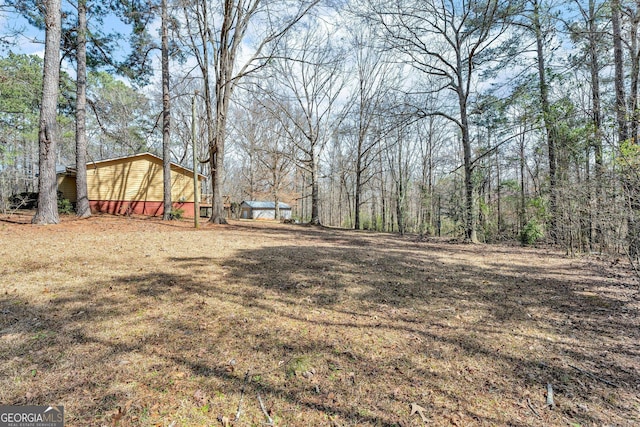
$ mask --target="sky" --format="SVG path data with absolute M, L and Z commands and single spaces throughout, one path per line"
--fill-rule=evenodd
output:
M 44 57 L 44 40 L 45 36 L 44 32 L 29 24 L 27 20 L 18 13 L 4 11 L 0 13 L 0 35 L 17 34 L 11 38 L 13 42 L 10 46 L 3 48 L 1 54 L 5 54 L 9 51 L 16 53 L 41 56 L 39 57 Z M 129 29 L 120 19 L 113 15 L 105 18 L 101 29 L 106 32 L 110 32 L 114 31 L 127 36 L 131 33 Z M 120 42 L 121 49 L 116 51 L 116 58 L 123 59 L 128 53 L 128 47 L 125 39 Z M 61 65 L 63 70 L 75 78 L 75 65 L 67 61 L 63 61 Z M 152 33 L 157 31 L 157 25 L 151 29 Z M 92 23 L 90 20 L 89 24 L 91 27 Z M 90 14 L 88 19 L 91 20 Z
M 15 52 L 13 53 L 35 54 L 43 58 L 44 54 L 44 35 L 39 31 L 30 25 L 24 18 L 17 14 L 5 12 L 0 17 L 0 25 L 3 34 L 19 33 L 19 35 L 13 38 L 15 45 L 10 46 L 6 49 Z

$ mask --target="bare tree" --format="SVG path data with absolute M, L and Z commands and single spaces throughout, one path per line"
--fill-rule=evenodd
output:
M 346 109 L 340 109 L 339 98 L 344 92 L 346 81 L 342 69 L 344 62 L 344 52 L 332 43 L 328 35 L 319 26 L 309 28 L 304 34 L 288 38 L 283 42 L 282 53 L 286 59 L 277 60 L 273 62 L 274 76 L 278 81 L 278 86 L 270 93 L 271 99 L 270 105 L 277 106 L 276 115 L 285 123 L 283 127 L 300 153 L 298 164 L 310 176 L 311 196 L 311 224 L 320 225 L 320 196 L 319 192 L 320 164 L 321 155 L 327 143 L 336 131 L 344 117 Z
M 385 100 L 390 94 L 393 87 L 399 83 L 396 75 L 393 75 L 393 66 L 379 51 L 370 45 L 374 37 L 366 27 L 353 27 L 352 32 L 352 43 L 355 56 L 355 72 L 357 80 L 354 85 L 352 118 L 356 140 L 355 161 L 354 222 L 354 229 L 361 229 L 361 210 L 363 202 L 363 188 L 373 175 L 369 171 L 371 165 L 374 161 L 376 152 L 380 146 L 381 132 L 373 132 L 375 119 L 383 113 Z
M 263 135 L 263 143 L 258 153 L 258 159 L 266 173 L 264 179 L 270 192 L 271 199 L 275 204 L 275 219 L 280 219 L 280 205 L 285 187 L 290 182 L 289 178 L 293 161 L 293 156 L 291 152 L 291 146 L 287 141 L 285 133 L 278 124 L 267 122 L 267 126 L 264 130 Z
M 457 115 L 452 115 L 444 111 L 422 111 L 426 115 L 441 115 L 455 123 L 460 130 L 463 153 L 465 192 L 465 240 L 477 242 L 476 220 L 472 174 L 473 165 L 469 118 L 469 105 L 472 99 L 479 72 L 500 59 L 500 44 L 505 41 L 511 0 L 485 0 L 474 2 L 460 2 L 453 0 L 420 2 L 412 0 L 401 0 L 392 3 L 370 0 L 370 5 L 373 11 L 372 18 L 380 25 L 388 39 L 388 46 L 401 54 L 412 67 L 435 81 L 439 89 L 449 89 L 456 95 Z
M 259 92 L 247 91 L 246 97 L 239 101 L 240 107 L 233 110 L 233 124 L 230 129 L 234 147 L 240 158 L 242 169 L 242 192 L 251 200 L 279 198 L 280 191 L 284 183 L 283 178 L 289 170 L 293 159 L 291 152 L 291 145 L 288 141 L 286 132 L 282 128 L 283 122 L 273 115 L 274 108 L 269 109 L 264 106 L 270 101 L 259 98 L 263 95 Z
M 236 140 L 236 150 L 241 158 L 241 172 L 242 182 L 236 182 L 236 186 L 240 187 L 242 194 L 242 198 L 246 197 L 250 200 L 257 200 L 258 194 L 263 192 L 260 186 L 262 179 L 259 157 L 260 145 L 265 141 L 262 141 L 262 126 L 265 122 L 269 123 L 270 115 L 262 114 L 259 105 L 247 101 L 245 108 L 235 110 L 233 120 L 234 125 L 231 128 Z
M 395 218 L 398 232 L 403 235 L 408 229 L 408 200 L 411 172 L 412 174 L 412 161 L 416 156 L 415 150 L 416 148 L 414 130 L 411 125 L 405 124 L 398 126 L 394 126 L 394 132 L 387 136 L 386 141 L 386 146 L 383 152 L 385 155 L 388 166 L 389 174 L 393 182 L 394 188 Z
M 622 37 L 620 19 L 621 9 L 620 0 L 612 0 L 611 4 L 613 39 L 614 61 L 615 75 L 614 79 L 616 99 L 616 116 L 618 127 L 618 138 L 620 142 L 626 141 L 628 137 L 628 127 L 626 118 L 627 114 L 625 96 L 624 73 L 623 50 L 622 46 L 623 42 Z
M 223 2 L 218 9 L 206 0 L 200 0 L 193 2 L 184 2 L 184 10 L 187 26 L 187 35 L 183 38 L 195 55 L 203 78 L 207 113 L 208 141 L 208 161 L 210 165 L 212 186 L 212 215 L 210 221 L 216 223 L 225 223 L 222 194 L 227 119 L 234 89 L 243 77 L 263 67 L 273 55 L 273 51 L 277 46 L 277 42 L 317 4 L 320 0 L 280 2 L 274 2 L 267 0 L 232 0 Z M 253 41 L 252 51 L 244 61 L 239 64 L 239 58 L 246 34 L 253 30 Z M 210 83 L 209 74 L 215 75 L 215 83 Z
M 61 16 L 61 7 L 60 0 L 45 0 L 43 6 L 44 17 L 46 26 L 42 100 L 40 109 L 39 146 L 38 208 L 32 222 L 36 224 L 59 224 L 57 201 L 56 162 L 57 125 L 56 121 L 59 85 L 60 64 Z
M 418 140 L 418 146 L 420 154 L 419 209 L 420 232 L 425 232 L 434 233 L 435 229 L 436 200 L 435 191 L 436 170 L 438 161 L 438 153 L 440 148 L 443 144 L 449 131 L 448 127 L 445 122 L 441 117 L 431 116 L 417 124 Z

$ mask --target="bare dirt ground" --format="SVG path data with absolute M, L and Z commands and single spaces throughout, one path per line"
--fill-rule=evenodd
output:
M 193 230 L 189 222 L 163 222 L 153 219 L 101 216 L 83 220 L 67 218 L 58 226 L 32 226 L 29 212 L 0 219 L 0 404 L 62 404 L 68 426 L 259 426 L 271 419 L 276 426 L 640 426 L 640 289 L 626 262 L 595 257 L 569 258 L 557 251 L 510 246 L 467 245 L 399 236 L 245 221 Z M 552 385 L 555 407 L 547 408 L 547 383 Z

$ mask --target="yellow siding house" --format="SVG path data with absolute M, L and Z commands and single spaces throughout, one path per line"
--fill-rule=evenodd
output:
M 87 179 L 88 195 L 92 212 L 104 212 L 114 214 L 136 214 L 158 216 L 163 214 L 163 184 L 162 159 L 150 153 L 144 153 L 136 155 L 93 162 L 87 164 Z M 183 209 L 185 216 L 193 217 L 194 211 L 194 196 L 193 171 L 172 162 L 171 167 L 172 201 L 174 209 Z M 75 203 L 77 198 L 75 177 L 76 173 L 75 168 L 66 168 L 65 172 L 58 173 L 58 189 L 64 197 Z M 201 194 L 201 183 L 206 179 L 204 175 L 198 174 L 198 193 Z

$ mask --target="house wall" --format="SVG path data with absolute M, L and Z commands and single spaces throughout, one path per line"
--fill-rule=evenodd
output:
M 273 209 L 253 209 L 252 212 L 252 218 L 255 219 L 267 220 L 271 220 L 275 219 L 275 210 Z
M 87 182 L 89 199 L 105 201 L 141 201 L 150 202 L 163 200 L 163 185 L 162 162 L 150 156 L 131 159 L 119 159 L 108 162 L 102 162 L 97 165 L 87 165 Z M 193 203 L 194 199 L 193 184 L 193 177 L 191 173 L 178 170 L 172 166 L 171 174 L 172 190 L 172 201 Z
M 241 210 L 240 218 L 245 219 L 273 220 L 275 219 L 275 209 L 253 209 L 247 206 L 243 206 Z M 280 219 L 291 219 L 291 210 L 285 209 L 280 209 Z
M 138 156 L 140 157 L 118 159 L 87 165 L 87 183 L 88 195 L 92 212 L 100 212 L 123 215 L 132 214 L 159 216 L 164 213 L 163 200 L 163 184 L 162 161 L 152 156 Z M 171 165 L 172 196 L 173 208 L 184 210 L 184 217 L 194 217 L 194 209 L 193 173 Z M 74 176 L 58 175 L 58 190 L 62 192 L 64 197 L 76 203 L 76 180 Z M 198 192 L 202 181 L 198 180 Z
M 164 211 L 164 207 L 163 202 L 151 201 L 119 201 L 91 200 L 90 206 L 93 213 L 107 213 L 117 215 L 129 215 L 134 214 L 152 216 L 161 216 Z M 185 202 L 183 203 L 172 203 L 174 209 L 182 209 L 184 217 L 194 218 L 194 202 Z
M 290 209 L 285 210 L 281 209 L 280 211 L 280 215 L 281 219 L 291 219 L 292 215 L 292 210 Z
M 69 200 L 70 202 L 75 203 L 77 199 L 76 185 L 76 181 L 75 177 L 62 174 L 57 176 L 58 191 L 62 192 L 62 197 Z

